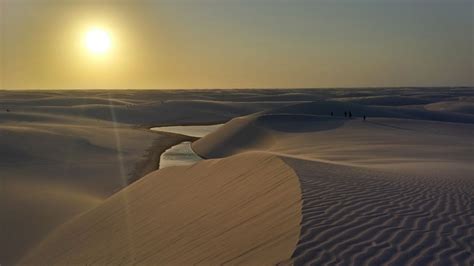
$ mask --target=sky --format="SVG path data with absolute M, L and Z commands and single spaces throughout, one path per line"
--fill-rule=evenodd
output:
M 474 0 L 220 0 L 0 0 L 0 89 L 176 89 L 199 88 L 301 88 L 439 86 L 474 86 Z M 98 27 L 108 33 L 112 47 L 105 55 L 92 54 L 84 45 L 84 37 L 89 30 Z

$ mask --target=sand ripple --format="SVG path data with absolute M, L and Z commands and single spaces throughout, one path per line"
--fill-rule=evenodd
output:
M 351 264 L 360 265 L 472 265 L 474 261 L 473 249 L 474 245 L 474 210 L 473 206 L 474 190 L 474 180 L 465 178 L 447 177 L 420 177 L 389 173 L 361 168 L 293 159 L 284 160 L 295 169 L 300 178 L 303 196 L 301 235 L 292 257 L 296 265 L 310 264 L 315 265 Z

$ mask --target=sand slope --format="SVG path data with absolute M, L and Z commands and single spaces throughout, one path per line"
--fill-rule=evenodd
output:
M 438 102 L 425 105 L 424 108 L 428 110 L 435 111 L 445 111 L 461 113 L 469 114 L 474 115 L 474 98 L 469 98 L 467 99 L 463 99 L 454 101 L 450 101 Z
M 44 241 L 36 250 L 19 264 L 63 265 L 68 264 L 156 264 L 188 265 L 193 264 L 240 264 L 269 265 L 289 259 L 298 239 L 301 207 L 299 182 L 294 171 L 280 159 L 271 155 L 254 153 L 240 155 L 226 159 L 205 161 L 190 167 L 171 167 L 152 173 L 110 198 L 97 208 L 64 225 Z
M 149 132 L 146 126 L 179 125 L 190 123 L 210 123 L 226 121 L 231 118 L 277 106 L 284 106 L 288 103 L 220 102 L 201 93 L 148 91 L 28 91 L 24 92 L 0 91 L 0 229 L 0 265 L 13 265 L 21 256 L 49 234 L 53 229 L 77 215 L 98 205 L 105 199 L 131 182 L 156 169 L 158 165 L 159 151 L 167 148 L 182 141 L 181 137 Z
M 391 112 L 389 118 L 369 117 L 366 122 L 359 118 L 349 119 L 340 116 L 314 115 L 315 110 L 319 110 L 318 105 L 314 103 L 293 106 L 233 119 L 215 132 L 193 143 L 193 149 L 201 155 L 207 158 L 217 158 L 234 155 L 244 151 L 266 151 L 281 155 L 313 160 L 325 160 L 330 162 L 399 171 L 415 174 L 423 173 L 438 174 L 452 174 L 469 176 L 473 169 L 471 163 L 473 148 L 473 142 L 474 124 L 435 121 L 423 119 L 425 115 L 411 119 L 398 118 L 394 116 L 404 117 L 403 113 Z M 460 117 L 447 115 L 445 117 L 456 121 Z M 324 102 L 320 109 L 328 108 L 330 103 Z
M 296 265 L 312 264 L 317 265 L 470 265 L 474 262 L 474 249 L 472 243 L 474 236 L 473 226 L 474 222 L 474 183 L 471 177 L 443 176 L 439 177 L 396 174 L 361 168 L 288 158 L 284 160 L 296 171 L 300 179 L 303 192 L 302 226 L 299 242 L 292 257 Z
M 314 104 L 302 104 L 234 119 L 213 133 L 193 143 L 194 150 L 208 158 L 220 158 L 251 151 L 269 152 L 281 156 L 286 163 L 294 169 L 301 183 L 303 204 L 300 238 L 292 257 L 295 265 L 472 265 L 474 261 L 473 249 L 474 231 L 472 226 L 474 222 L 474 185 L 472 159 L 474 125 L 470 124 L 439 121 L 439 114 L 429 115 L 423 112 L 413 112 L 410 119 L 401 119 L 407 114 L 403 111 L 387 113 L 389 118 L 370 118 L 366 120 L 314 115 L 327 107 L 327 101 L 321 107 Z M 459 121 L 460 116 L 444 113 L 441 120 Z
M 167 137 L 140 130 L 84 125 L 71 125 L 55 123 L 20 123 L 5 125 L 0 124 L 0 226 L 2 230 L 0 241 L 0 259 L 3 264 L 9 265 L 57 226 L 78 214 L 96 206 L 109 196 L 128 184 L 135 175 L 136 165 L 145 161 L 146 149 L 158 140 L 165 141 Z
M 474 186 L 472 165 L 474 120 L 471 110 L 472 88 L 408 89 L 323 90 L 181 91 L 105 92 L 34 92 L 27 100 L 22 93 L 0 92 L 0 108 L 13 108 L 13 112 L 0 112 L 0 172 L 2 176 L 1 221 L 8 234 L 2 235 L 0 263 L 9 265 L 40 240 L 44 240 L 21 262 L 32 264 L 176 264 L 219 264 L 224 262 L 251 264 L 272 264 L 280 262 L 300 264 L 364 264 L 379 265 L 432 264 L 473 265 Z M 216 132 L 194 143 L 195 151 L 207 158 L 217 158 L 194 166 L 166 169 L 155 172 L 104 201 L 117 188 L 122 188 L 129 173 L 145 173 L 135 168 L 151 170 L 140 165 L 154 159 L 141 160 L 163 137 L 136 128 L 143 125 L 168 125 L 222 122 L 239 115 Z M 350 120 L 343 117 L 343 111 L 351 111 L 356 118 Z M 364 114 L 370 118 L 364 122 L 359 117 Z

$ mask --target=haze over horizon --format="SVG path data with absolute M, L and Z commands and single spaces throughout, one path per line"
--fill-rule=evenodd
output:
M 95 1 L 21 0 L 0 0 L 0 89 L 176 89 L 199 88 L 292 88 L 441 86 L 474 86 L 474 53 L 474 0 L 457 0 L 415 1 L 395 0 L 311 1 L 301 0 L 285 1 L 247 0 L 215 1 L 211 0 L 189 1 L 111 0 Z M 89 50 L 84 47 L 84 36 L 98 28 L 102 30 L 97 33 L 99 41 L 88 42 Z

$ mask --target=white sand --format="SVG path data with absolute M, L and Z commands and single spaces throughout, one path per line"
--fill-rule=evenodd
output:
M 339 117 L 308 115 L 308 105 L 304 104 L 298 114 L 298 106 L 291 109 L 291 113 L 273 111 L 268 114 L 260 114 L 234 119 L 215 132 L 195 142 L 193 147 L 196 152 L 208 158 L 225 157 L 252 151 L 267 152 L 279 155 L 297 174 L 301 182 L 303 194 L 302 224 L 300 238 L 292 257 L 296 265 L 309 264 L 322 265 L 326 264 L 419 265 L 435 264 L 440 265 L 469 265 L 474 262 L 473 241 L 474 210 L 473 206 L 474 186 L 472 158 L 474 125 L 468 124 L 422 120 L 424 114 L 418 119 L 382 118 L 370 118 L 365 122 L 359 118 L 350 120 Z M 456 115 L 444 119 L 460 119 Z
M 472 96 L 472 89 L 426 89 L 425 90 L 297 91 L 276 93 L 271 91 L 189 93 L 167 92 L 152 101 L 151 92 L 136 95 L 132 92 L 114 95 L 113 117 L 110 105 L 98 103 L 82 112 L 83 105 L 70 108 L 26 107 L 21 125 L 9 115 L 0 115 L 3 127 L 15 127 L 15 138 L 27 123 L 42 134 L 51 134 L 51 128 L 71 137 L 71 127 L 51 127 L 50 124 L 63 124 L 72 117 L 84 119 L 96 126 L 75 129 L 75 136 L 90 136 L 73 147 L 77 154 L 95 154 L 93 158 L 102 158 L 114 142 L 110 121 L 115 121 L 134 132 L 121 140 L 136 139 L 129 149 L 138 147 L 143 138 L 130 125 L 159 123 L 163 125 L 194 123 L 208 124 L 251 112 L 252 108 L 262 110 L 269 106 L 261 103 L 233 103 L 229 101 L 295 100 L 312 99 L 314 103 L 290 104 L 274 103 L 276 109 L 234 119 L 215 132 L 194 143 L 193 149 L 205 158 L 219 158 L 201 162 L 193 166 L 173 167 L 154 172 L 109 198 L 95 208 L 65 223 L 43 239 L 21 262 L 33 264 L 116 264 L 120 263 L 165 264 L 249 264 L 304 263 L 320 264 L 473 265 L 474 183 L 472 172 L 474 118 L 465 107 L 446 110 L 434 104 L 441 102 L 463 101 Z M 36 136 L 29 145 L 10 145 L 12 140 L 2 143 L 11 161 L 4 164 L 12 171 L 16 163 L 29 160 L 23 171 L 11 172 L 14 177 L 28 177 L 30 173 L 48 174 L 50 162 L 42 168 L 34 168 L 42 160 L 64 158 L 68 153 L 44 153 L 55 145 L 41 145 Z M 81 204 L 96 204 L 96 197 L 78 197 L 59 186 L 50 186 L 67 194 L 56 193 L 54 199 L 72 197 Z M 345 111 L 351 111 L 358 119 L 349 120 L 340 116 Z M 104 175 L 105 168 L 98 168 L 90 180 Z M 59 182 L 78 190 L 81 186 L 72 182 Z M 72 204 L 58 210 L 76 210 Z M 359 117 L 364 114 L 370 116 L 364 123 Z M 48 126 L 36 126 L 47 118 Z M 107 96 L 98 92 L 94 99 Z M 69 141 L 59 142 L 61 147 L 66 146 Z M 39 119 L 37 109 L 44 109 Z M 47 217 L 56 217 L 53 210 Z M 70 173 L 81 173 L 80 168 Z M 27 190 L 20 184 L 17 189 Z M 85 158 L 73 155 L 73 159 Z
M 0 203 L 2 232 L 0 253 L 2 258 L 11 258 L 19 256 L 34 243 L 42 239 L 54 228 L 78 214 L 96 206 L 106 198 L 126 185 L 133 174 L 136 164 L 142 161 L 146 149 L 160 136 L 145 131 L 122 128 L 112 128 L 82 125 L 74 125 L 39 123 L 13 124 L 5 126 L 0 124 L 0 165 L 1 184 Z
M 195 151 L 207 158 L 225 157 L 245 151 L 267 151 L 282 155 L 314 160 L 322 160 L 339 163 L 398 171 L 402 170 L 408 173 L 417 174 L 459 175 L 470 176 L 472 169 L 472 138 L 474 131 L 474 125 L 470 124 L 448 123 L 419 120 L 415 120 L 388 118 L 370 118 L 365 122 L 359 118 L 350 120 L 338 117 L 306 115 L 302 114 L 268 114 L 235 119 L 228 123 L 225 127 L 194 143 L 193 147 Z
M 261 110 L 270 106 L 282 106 L 282 103 L 269 104 L 265 103 L 223 103 L 212 101 L 185 101 L 189 96 L 182 92 L 177 93 L 123 92 L 86 91 L 80 92 L 61 91 L 51 92 L 16 92 L 0 91 L 0 227 L 2 231 L 0 239 L 0 265 L 11 265 L 37 244 L 58 226 L 77 215 L 97 206 L 109 196 L 125 187 L 130 181 L 156 169 L 158 156 L 150 156 L 161 145 L 175 145 L 173 137 L 150 132 L 145 128 L 173 123 L 179 124 L 209 122 L 223 122 L 234 116 Z
M 109 199 L 99 207 L 65 224 L 41 244 L 39 248 L 20 263 L 23 264 L 60 265 L 71 264 L 141 264 L 186 265 L 195 264 L 214 265 L 226 263 L 237 264 L 270 265 L 289 258 L 298 240 L 301 206 L 299 182 L 293 170 L 277 157 L 264 154 L 248 154 L 227 159 L 204 161 L 190 167 L 172 167 L 160 170 L 145 177 Z

